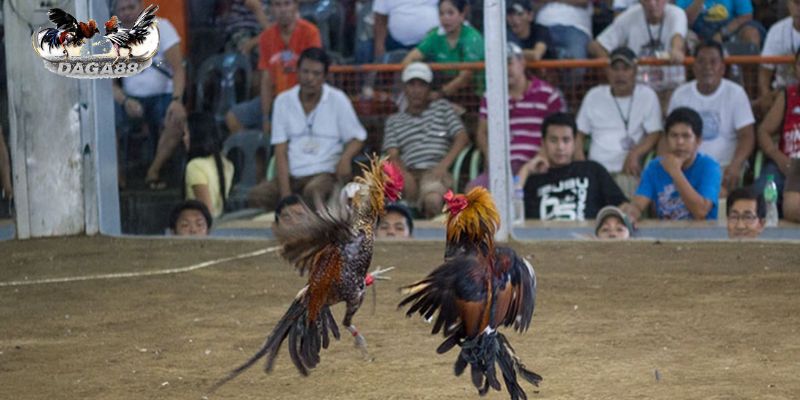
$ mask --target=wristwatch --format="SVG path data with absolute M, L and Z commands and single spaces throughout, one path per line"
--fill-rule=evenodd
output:
M 171 99 L 174 101 L 182 102 L 182 95 L 173 95 Z

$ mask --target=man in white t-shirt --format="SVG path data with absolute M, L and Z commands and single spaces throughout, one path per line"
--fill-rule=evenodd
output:
M 122 85 L 115 81 L 113 88 L 113 95 L 116 106 L 117 128 L 124 134 L 131 134 L 138 121 L 148 125 L 151 137 L 159 137 L 155 156 L 148 170 L 144 181 L 153 189 L 163 189 L 166 185 L 160 178 L 160 170 L 180 143 L 182 135 L 182 127 L 186 119 L 186 111 L 183 101 L 183 95 L 186 84 L 186 74 L 183 65 L 183 56 L 177 31 L 167 19 L 156 18 L 160 41 L 158 52 L 152 60 L 152 65 L 137 75 L 122 79 Z M 123 26 L 131 27 L 144 6 L 141 0 L 117 0 L 115 12 Z
M 429 31 L 439 25 L 438 0 L 375 0 L 373 4 L 374 26 L 374 58 L 375 62 L 381 62 L 386 52 L 401 49 L 411 50 L 422 40 Z
M 305 50 L 300 54 L 297 65 L 299 83 L 276 97 L 273 108 L 271 142 L 274 146 L 276 179 L 256 185 L 248 195 L 248 205 L 272 211 L 281 199 L 292 194 L 300 194 L 309 206 L 317 203 L 317 199 L 324 202 L 334 193 L 337 182 L 342 183 L 349 181 L 352 174 L 351 160 L 361 149 L 366 138 L 366 131 L 360 123 L 349 99 L 344 92 L 324 83 L 327 75 L 330 59 L 323 49 L 313 47 Z
M 551 40 L 550 45 L 550 52 L 556 59 L 587 59 L 587 45 L 592 41 L 592 15 L 593 9 L 592 2 L 588 0 L 550 0 L 538 12 L 536 16 L 536 23 L 547 28 Z M 582 80 L 585 69 L 579 68 L 570 70 L 571 73 L 562 78 L 564 84 L 568 85 Z
M 699 150 L 714 159 L 724 168 L 722 197 L 738 185 L 746 162 L 755 147 L 754 118 L 749 100 L 743 88 L 730 80 L 724 79 L 725 67 L 722 46 L 716 42 L 705 42 L 698 45 L 695 54 L 695 62 L 693 68 L 696 79 L 679 87 L 673 94 L 669 104 L 669 112 L 679 107 L 688 107 L 698 112 L 703 121 L 703 132 L 702 143 Z
M 794 56 L 800 48 L 800 0 L 788 0 L 787 4 L 790 16 L 775 23 L 769 30 L 765 39 L 761 56 Z M 764 113 L 769 109 L 777 92 L 797 82 L 792 68 L 793 64 L 761 64 L 759 69 L 758 82 L 758 98 L 754 103 L 757 109 Z
M 685 57 L 685 39 L 688 28 L 685 12 L 674 4 L 667 4 L 667 0 L 641 0 L 639 4 L 630 7 L 616 18 L 589 46 L 589 54 L 597 58 L 607 57 L 610 50 L 623 46 L 630 48 L 640 57 L 652 57 L 668 59 L 676 66 L 639 66 L 638 71 L 638 79 L 659 92 L 667 92 L 685 81 L 685 69 L 681 64 Z
M 608 84 L 598 85 L 591 89 L 584 98 L 577 117 L 578 135 L 576 145 L 576 160 L 586 159 L 583 153 L 583 144 L 588 135 L 591 142 L 588 158 L 604 166 L 612 176 L 628 198 L 632 198 L 638 185 L 638 179 L 642 170 L 642 159 L 656 146 L 663 130 L 660 104 L 656 93 L 648 86 L 636 83 L 637 61 L 634 51 L 626 47 L 620 47 L 610 53 L 610 64 L 606 70 Z

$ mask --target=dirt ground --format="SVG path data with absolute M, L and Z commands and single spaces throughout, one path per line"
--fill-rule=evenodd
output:
M 601 243 L 585 242 L 516 243 L 512 246 L 533 261 L 539 280 L 539 297 L 531 330 L 524 334 L 507 334 L 527 366 L 545 377 L 540 389 L 524 384 L 531 399 L 797 399 L 800 388 L 800 247 L 797 243 L 651 242 Z M 221 263 L 185 273 L 12 286 L 8 282 L 178 268 L 265 248 L 273 243 L 254 241 L 117 239 L 113 238 L 69 238 L 0 242 L 0 399 L 200 399 L 213 382 L 253 354 L 305 281 L 273 253 Z M 479 398 L 466 375 L 458 378 L 451 373 L 456 351 L 437 356 L 435 349 L 442 339 L 429 334 L 430 326 L 417 318 L 407 318 L 395 308 L 400 296 L 396 288 L 421 277 L 441 260 L 443 242 L 378 243 L 373 264 L 396 267 L 391 281 L 379 283 L 375 310 L 369 297 L 354 321 L 367 338 L 373 361 L 363 361 L 348 336 L 330 346 L 309 378 L 302 378 L 291 364 L 285 346 L 272 374 L 264 374 L 261 363 L 208 397 L 215 399 L 466 399 Z M 508 399 L 505 393 L 492 392 L 486 399 Z

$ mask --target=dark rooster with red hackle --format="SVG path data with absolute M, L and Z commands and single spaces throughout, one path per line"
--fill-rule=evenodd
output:
M 398 199 L 403 187 L 403 178 L 399 169 L 385 159 L 372 159 L 363 176 L 355 178 L 359 188 L 352 200 L 351 207 L 343 207 L 338 210 L 321 210 L 316 213 L 310 213 L 306 220 L 289 228 L 276 227 L 274 232 L 282 247 L 282 256 L 296 267 L 301 273 L 309 272 L 308 284 L 298 292 L 294 301 L 262 346 L 252 357 L 213 387 L 212 391 L 237 376 L 266 355 L 266 372 L 270 372 L 283 342 L 288 338 L 289 354 L 297 370 L 305 377 L 320 361 L 320 350 L 329 346 L 330 335 L 339 340 L 339 330 L 329 307 L 341 302 L 346 303 L 346 311 L 342 323 L 353 336 L 357 347 L 368 357 L 365 339 L 352 323 L 352 319 L 362 304 L 366 287 L 376 276 L 367 272 L 373 256 L 374 228 L 379 217 L 383 215 L 385 198 L 392 202 Z
M 485 189 L 478 186 L 465 195 L 448 192 L 445 197 L 447 217 L 445 262 L 422 280 L 401 289 L 408 296 L 399 303 L 400 308 L 410 304 L 407 316 L 417 313 L 433 323 L 432 334 L 443 333 L 446 339 L 436 350 L 440 355 L 458 345 L 461 349 L 454 366 L 455 375 L 460 376 L 470 365 L 472 381 L 482 396 L 491 388 L 501 391 L 501 385 L 497 378 L 496 365 L 500 371 L 511 399 L 528 399 L 517 380 L 518 376 L 536 386 L 543 380 L 541 376 L 527 369 L 518 357 L 505 336 L 497 330 L 502 326 L 512 326 L 517 332 L 524 332 L 529 328 L 534 310 L 536 293 L 536 278 L 532 266 L 508 247 L 495 246 L 494 236 L 501 222 L 490 193 Z
M 90 39 L 99 31 L 95 20 L 91 19 L 87 22 L 80 22 L 74 16 L 59 8 L 53 8 L 48 11 L 48 17 L 50 21 L 56 24 L 57 28 L 47 28 L 40 31 L 40 36 L 43 32 L 40 43 L 42 48 L 47 44 L 49 49 L 61 47 L 66 58 L 70 56 L 66 47 L 79 47 L 83 45 L 86 39 Z
M 159 7 L 156 5 L 151 4 L 142 11 L 136 19 L 133 26 L 129 28 L 120 27 L 118 16 L 113 16 L 104 24 L 106 32 L 104 36 L 112 43 L 117 55 L 117 60 L 120 56 L 120 48 L 128 49 L 128 58 L 131 58 L 132 46 L 142 44 L 145 40 L 149 33 L 149 29 L 155 19 L 155 14 Z

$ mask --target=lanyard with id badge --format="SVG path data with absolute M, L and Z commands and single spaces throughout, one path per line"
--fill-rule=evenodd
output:
M 644 57 L 664 58 L 665 49 L 661 39 L 663 33 L 664 21 L 662 20 L 658 30 L 658 36 L 654 37 L 649 24 L 645 18 L 645 23 L 647 30 L 649 40 L 646 44 L 642 45 L 640 55 Z M 644 65 L 639 67 L 641 79 L 644 83 L 656 88 L 664 83 L 665 78 L 663 69 L 659 66 Z
M 306 118 L 306 122 L 304 131 L 302 132 L 301 137 L 303 142 L 301 147 L 303 152 L 310 155 L 313 155 L 318 153 L 320 145 L 318 140 L 314 137 L 313 132 L 313 127 L 317 114 L 318 109 L 316 107 Z
M 632 113 L 632 108 L 634 101 L 635 88 L 634 91 L 631 95 L 630 100 L 628 106 L 627 115 L 623 114 L 622 108 L 616 98 L 612 93 L 612 98 L 619 114 L 620 118 L 623 122 L 624 127 L 625 131 L 625 135 L 623 139 L 621 139 L 621 147 L 625 152 L 629 152 L 634 146 L 635 142 L 631 135 L 629 131 L 629 126 L 630 120 Z

